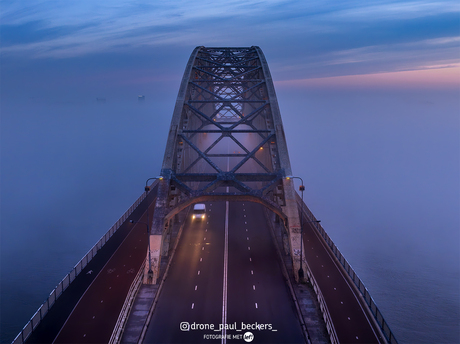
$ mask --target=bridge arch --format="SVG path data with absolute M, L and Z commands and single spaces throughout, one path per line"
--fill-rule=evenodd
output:
M 229 201 L 247 201 L 261 204 L 278 215 L 285 223 L 289 238 L 293 267 L 297 271 L 300 265 L 301 240 L 299 215 L 293 182 L 283 177 L 292 173 L 283 125 L 273 82 L 265 56 L 259 47 L 209 47 L 199 46 L 194 49 L 187 63 L 177 97 L 169 131 L 161 172 L 163 179 L 160 183 L 151 228 L 151 242 L 148 255 L 152 266 L 158 266 L 161 259 L 161 248 L 170 218 L 195 202 L 224 200 Z M 158 274 L 156 272 L 151 282 L 155 283 Z

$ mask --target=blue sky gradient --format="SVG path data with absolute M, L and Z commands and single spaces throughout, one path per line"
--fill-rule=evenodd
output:
M 375 73 L 431 68 L 435 66 L 458 66 L 459 24 L 460 5 L 455 1 L 348 1 L 340 2 L 318 1 L 307 2 L 297 1 L 229 1 L 222 5 L 208 0 L 198 4 L 186 1 L 158 2 L 147 4 L 141 1 L 118 1 L 102 2 L 80 1 L 41 1 L 31 0 L 26 3 L 15 1 L 2 1 L 1 21 L 2 43 L 2 58 L 7 61 L 25 57 L 29 59 L 56 59 L 95 56 L 102 54 L 151 54 L 153 50 L 163 49 L 165 56 L 169 55 L 170 48 L 183 48 L 188 51 L 199 43 L 208 46 L 248 46 L 256 44 L 262 47 L 271 60 L 272 69 L 277 73 L 279 68 L 283 79 Z

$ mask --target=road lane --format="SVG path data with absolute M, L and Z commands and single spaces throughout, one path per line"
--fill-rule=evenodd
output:
M 207 203 L 207 221 L 203 222 L 190 221 L 184 226 L 183 233 L 145 337 L 144 343 L 243 343 L 242 336 L 248 331 L 254 334 L 254 343 L 305 343 L 293 301 L 281 271 L 275 247 L 266 222 L 261 205 L 251 203 L 229 202 L 228 244 L 227 325 L 226 337 L 224 341 L 219 337 L 223 334 L 219 327 L 225 318 L 223 313 L 224 297 L 223 283 L 224 279 L 225 219 L 226 202 Z M 192 324 L 214 325 L 214 329 L 181 331 L 179 326 L 183 321 Z M 265 330 L 256 330 L 254 324 L 265 324 Z M 242 324 L 251 325 L 254 329 L 246 330 L 242 329 Z
M 156 196 L 157 187 L 154 187 L 145 198 L 105 244 L 98 250 L 96 255 L 94 256 L 58 298 L 46 314 L 46 315 L 34 330 L 26 341 L 26 343 L 52 343 L 65 323 L 75 307 L 81 299 L 84 294 L 107 263 L 125 239 L 128 234 L 132 231 L 133 227 L 129 222 L 130 219 L 137 221 L 145 212 L 148 206 L 154 203 Z
M 254 329 L 249 330 L 254 336 L 253 343 L 304 343 L 305 339 L 302 332 L 293 300 L 283 275 L 276 249 L 265 218 L 262 205 L 248 202 L 231 202 L 230 207 L 230 216 L 232 220 L 229 227 L 229 247 L 228 320 L 230 324 L 236 323 L 241 330 L 244 325 L 261 325 L 260 330 Z M 229 341 L 232 342 L 242 342 L 241 340 Z M 244 334 L 245 330 L 238 332 Z
M 348 280 L 342 273 L 337 264 L 324 245 L 312 223 L 307 223 L 304 227 L 304 247 L 305 257 L 324 297 L 340 343 L 384 343 L 384 340 L 378 336 L 378 331 L 373 328 L 373 324 L 360 302 L 359 298 L 349 284 Z M 303 221 L 309 221 L 305 217 Z
M 55 339 L 53 343 L 108 343 L 129 289 L 135 277 L 145 258 L 148 241 L 147 229 L 145 224 L 129 224 L 132 228 L 127 236 L 104 266 L 80 299 Z M 153 201 L 149 208 L 149 217 L 152 218 L 155 202 Z M 147 211 L 136 221 L 147 222 Z
M 198 330 L 182 331 L 179 325 L 183 322 L 203 324 L 215 324 L 217 329 L 222 320 L 223 260 L 224 230 L 225 203 L 213 204 L 207 203 L 207 216 L 204 221 L 198 220 L 192 221 L 189 216 L 185 225 L 157 304 L 145 336 L 144 343 L 190 343 L 203 341 L 203 333 L 221 333 L 218 331 L 204 331 Z M 221 340 L 210 340 L 206 343 L 217 343 Z

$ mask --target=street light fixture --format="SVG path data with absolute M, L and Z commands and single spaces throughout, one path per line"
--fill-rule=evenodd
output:
M 153 180 L 162 180 L 163 178 L 163 176 L 156 176 L 158 177 L 154 177 L 147 179 L 145 187 L 144 191 L 145 190 L 146 192 L 150 191 L 150 186 L 148 186 L 148 181 Z
M 300 179 L 301 183 L 302 183 L 299 187 L 299 191 L 301 191 L 301 199 L 302 199 L 300 216 L 301 236 L 300 258 L 300 267 L 298 271 L 299 280 L 301 281 L 304 277 L 303 264 L 303 203 L 304 205 L 303 197 L 303 193 L 305 189 L 304 183 L 302 178 L 300 177 L 290 176 L 286 176 L 287 181 L 288 180 L 293 179 Z M 317 223 L 321 222 L 320 220 L 317 220 L 313 221 L 309 221 L 306 223 Z

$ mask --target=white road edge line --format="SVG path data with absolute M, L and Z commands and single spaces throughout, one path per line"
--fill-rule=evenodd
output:
M 229 201 L 226 201 L 225 229 L 224 252 L 224 260 L 223 283 L 223 295 L 222 318 L 222 322 L 223 326 L 222 333 L 222 339 L 221 343 L 226 344 L 226 332 L 225 325 L 227 321 L 227 283 L 228 261 L 228 229 L 229 207 Z
M 346 276 L 343 273 L 335 261 L 334 258 L 326 247 L 322 240 L 324 240 L 316 230 L 313 230 L 313 232 L 318 239 L 320 243 L 330 258 L 332 262 L 336 267 L 345 282 L 351 291 L 355 298 L 364 315 L 370 326 L 379 344 L 380 343 L 381 343 L 379 336 L 376 332 L 374 328 L 372 320 L 370 320 L 366 311 L 364 310 L 362 305 L 350 284 L 349 283 Z M 383 337 L 384 342 L 385 341 L 385 337 Z

